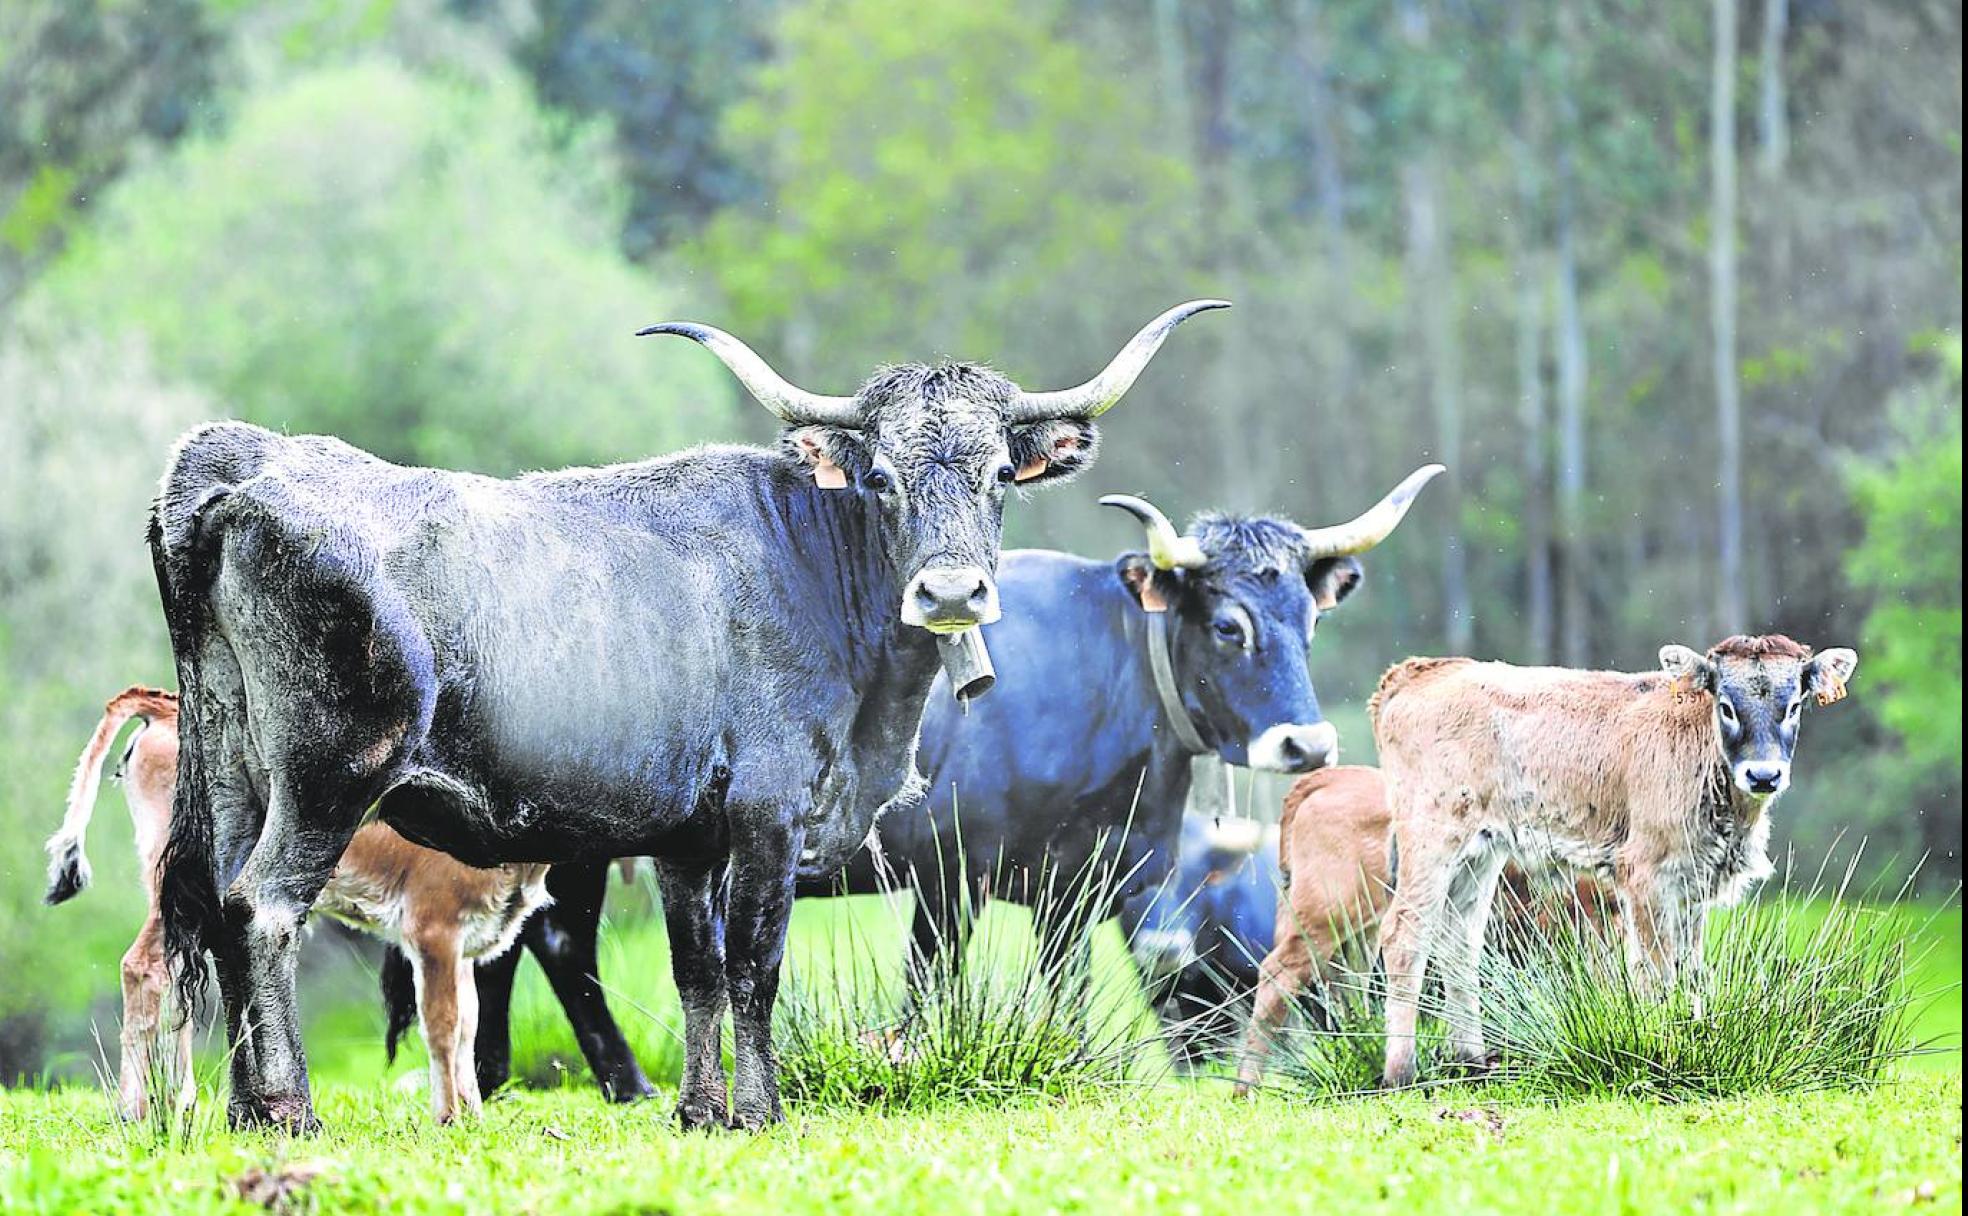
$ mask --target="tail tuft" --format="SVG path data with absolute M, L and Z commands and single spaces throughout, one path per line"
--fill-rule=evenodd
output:
M 386 1057 L 389 1063 L 394 1063 L 400 1038 L 417 1021 L 417 1008 L 413 968 L 408 958 L 397 946 L 387 946 L 379 972 L 379 983 L 387 1017 L 386 1044 Z
M 48 842 L 50 858 L 48 886 L 44 898 L 46 905 L 57 905 L 72 899 L 88 886 L 92 878 L 92 871 L 79 839 L 63 835 L 58 835 Z

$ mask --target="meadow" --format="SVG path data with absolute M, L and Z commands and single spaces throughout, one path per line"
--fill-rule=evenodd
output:
M 310 1026 L 325 1134 L 305 1140 L 225 1132 L 212 1089 L 219 1061 L 206 1059 L 207 1089 L 189 1124 L 175 1133 L 117 1123 L 96 1086 L 0 1091 L 0 1211 L 692 1212 L 1355 1211 L 1579 1212 L 1960 1209 L 1961 1199 L 1960 909 L 1902 906 L 1868 914 L 1879 936 L 1907 942 L 1910 1038 L 1927 1049 L 1892 1066 L 1879 1084 L 1824 1092 L 1756 1093 L 1682 1103 L 1610 1092 L 1560 1100 L 1516 1080 L 1453 1084 L 1390 1095 L 1318 1096 L 1285 1072 L 1251 1101 L 1235 1102 L 1220 1071 L 1179 1076 L 1164 1065 L 1114 927 L 1103 930 L 1095 962 L 1096 1039 L 1147 1044 L 1122 1075 L 1087 1076 L 1082 1084 L 927 1101 L 791 1101 L 788 1124 L 759 1136 L 677 1131 L 665 1099 L 620 1109 L 603 1103 L 587 1080 L 543 982 L 526 967 L 514 1009 L 516 1068 L 531 1082 L 497 1094 L 476 1124 L 436 1129 L 425 1116 L 417 1049 L 384 1068 L 369 1002 L 344 1003 Z M 901 906 L 867 898 L 803 903 L 797 915 L 786 1002 L 793 1012 L 887 990 L 900 945 Z M 612 1000 L 652 1077 L 673 1084 L 675 1016 L 660 928 L 640 916 L 619 919 L 603 939 Z M 972 972 L 1016 974 L 1030 945 L 1024 913 L 1002 906 L 988 912 L 971 949 Z M 616 892 L 630 909 L 647 889 Z

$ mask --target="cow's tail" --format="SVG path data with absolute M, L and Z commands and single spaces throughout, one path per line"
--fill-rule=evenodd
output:
M 123 726 L 134 716 L 149 722 L 175 716 L 176 698 L 167 691 L 134 685 L 111 698 L 78 763 L 68 795 L 66 812 L 60 828 L 45 844 L 49 856 L 48 885 L 44 898 L 50 906 L 72 899 L 89 885 L 93 874 L 85 853 L 86 832 L 98 795 L 102 765 L 110 747 Z
M 397 947 L 392 945 L 385 948 L 378 979 L 387 1018 L 385 1049 L 388 1062 L 394 1064 L 399 1040 L 417 1020 L 418 1011 L 413 967 L 407 955 Z
M 200 1004 L 206 985 L 204 953 L 222 914 L 215 851 L 215 832 L 206 765 L 207 689 L 201 673 L 201 654 L 208 630 L 201 628 L 201 605 L 217 564 L 213 546 L 199 541 L 195 516 L 190 535 L 177 553 L 167 553 L 160 503 L 152 512 L 149 536 L 153 564 L 176 662 L 180 687 L 179 760 L 169 836 L 160 861 L 159 910 L 164 929 L 165 949 L 175 977 L 181 1009 L 188 1012 Z

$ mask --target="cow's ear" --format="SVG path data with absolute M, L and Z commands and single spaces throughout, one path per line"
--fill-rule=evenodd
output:
M 1154 613 L 1167 612 L 1174 603 L 1180 589 L 1180 576 L 1177 572 L 1158 570 L 1145 553 L 1134 552 L 1122 555 L 1116 562 L 1116 572 L 1120 580 L 1144 611 Z
M 1832 648 L 1819 653 L 1805 665 L 1804 690 L 1814 695 L 1820 707 L 1829 705 L 1846 697 L 1846 684 L 1855 671 L 1858 660 L 1855 650 L 1847 648 Z
M 1714 692 L 1718 681 L 1718 672 L 1715 664 L 1703 655 L 1684 645 L 1670 644 L 1659 649 L 1659 661 L 1662 669 L 1692 692 Z
M 1307 566 L 1305 577 L 1317 610 L 1321 612 L 1330 611 L 1355 591 L 1363 579 L 1363 566 L 1351 556 L 1319 559 Z
M 1015 480 L 1020 484 L 1031 485 L 1068 479 L 1092 464 L 1097 453 L 1098 429 L 1092 422 L 1072 419 L 1056 419 L 1011 428 L 1009 447 L 1011 462 L 1016 470 Z
M 818 425 L 796 427 L 784 432 L 782 445 L 790 455 L 808 468 L 819 489 L 844 489 L 861 471 L 867 460 L 861 446 L 849 430 Z

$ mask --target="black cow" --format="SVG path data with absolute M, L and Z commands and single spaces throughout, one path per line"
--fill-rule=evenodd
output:
M 1189 1064 L 1232 1045 L 1245 1025 L 1259 978 L 1259 964 L 1272 949 L 1279 897 L 1284 889 L 1279 863 L 1277 828 L 1252 821 L 1191 812 L 1182 816 L 1178 868 L 1166 883 L 1133 896 L 1122 906 L 1120 918 L 1126 941 L 1179 1063 Z
M 787 427 L 777 448 L 709 447 L 639 463 L 499 479 L 390 464 L 328 437 L 287 437 L 236 422 L 201 426 L 177 445 L 152 514 L 150 541 L 183 695 L 182 763 L 161 887 L 166 935 L 188 1003 L 203 989 L 202 953 L 212 953 L 229 1029 L 233 1124 L 315 1128 L 293 985 L 297 933 L 310 905 L 369 808 L 410 838 L 479 865 L 647 854 L 656 857 L 687 1030 L 681 1120 L 755 1127 L 780 1117 L 770 1023 L 795 875 L 828 875 L 864 842 L 881 807 L 919 797 L 914 748 L 939 661 L 935 637 L 997 619 L 1001 510 L 1012 484 L 1070 476 L 1095 457 L 1095 418 L 1118 400 L 1176 324 L 1219 301 L 1172 308 L 1139 333 L 1098 377 L 1071 390 L 1031 394 L 977 364 L 903 365 L 880 370 L 852 397 L 822 397 L 791 386 L 737 339 L 704 325 L 665 323 L 642 332 L 680 334 L 706 345 Z M 734 1019 L 735 1083 L 727 1095 L 719 1039 L 727 999 Z
M 1311 530 L 1281 519 L 1204 516 L 1186 537 L 1152 506 L 1136 498 L 1103 499 L 1136 515 L 1147 528 L 1149 548 L 1106 563 L 1044 550 L 1006 552 L 998 583 L 1007 611 L 1002 621 L 984 628 L 999 676 L 991 695 L 967 706 L 939 692 L 924 719 L 920 759 L 930 779 L 926 799 L 894 805 L 877 823 L 876 848 L 858 851 L 839 874 L 802 873 L 799 894 L 869 893 L 904 884 L 918 889 L 910 955 L 916 983 L 947 945 L 959 945 L 984 894 L 1041 906 L 1042 967 L 1076 961 L 1091 924 L 1117 914 L 1122 900 L 1162 883 L 1172 871 L 1193 756 L 1212 750 L 1229 763 L 1299 773 L 1329 762 L 1337 734 L 1321 716 L 1306 660 L 1316 619 L 1350 594 L 1363 574 L 1356 557 L 1388 537 L 1439 465 L 1416 471 L 1369 512 L 1346 524 Z M 592 941 L 595 920 L 549 907 L 560 931 Z M 621 1076 L 621 1058 L 589 1052 L 598 1075 Z M 1083 898 L 1087 879 L 1108 887 L 1097 901 Z M 605 1008 L 576 1013 L 576 1024 L 607 1018 Z

